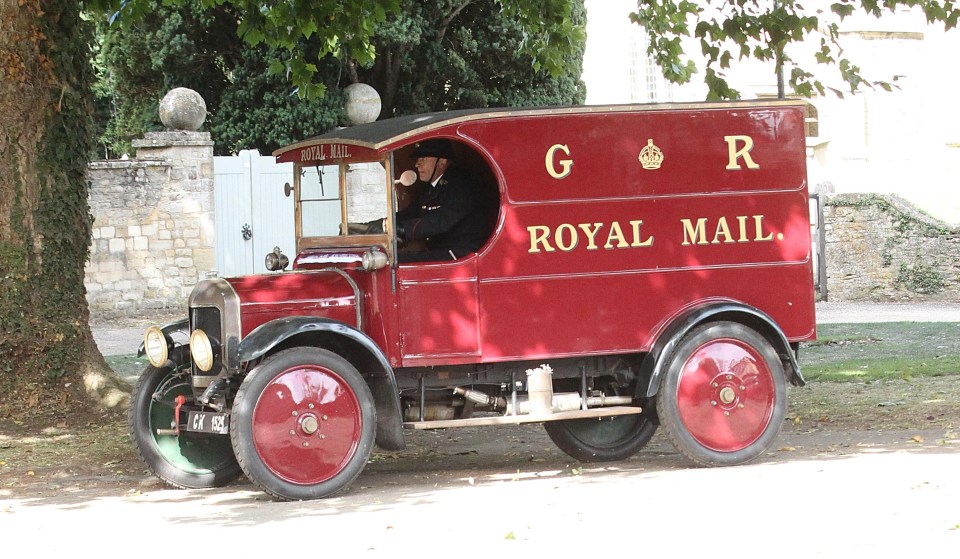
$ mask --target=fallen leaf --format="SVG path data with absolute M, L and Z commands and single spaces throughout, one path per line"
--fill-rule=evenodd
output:
M 918 435 L 911 437 L 911 440 L 918 443 L 923 443 L 924 441 L 923 437 Z
M 36 475 L 34 471 L 30 470 L 31 471 L 27 471 L 26 474 L 28 476 L 34 476 Z
M 791 452 L 796 450 L 796 448 L 791 446 L 780 447 L 779 451 L 787 452 Z
M 504 538 L 506 540 L 516 540 L 516 538 L 513 532 L 510 532 L 506 534 Z
M 793 419 L 795 425 L 800 425 L 802 422 L 802 418 L 799 416 L 798 416 Z
M 573 468 L 571 471 L 572 475 L 577 476 L 581 475 L 583 471 L 582 467 L 576 467 L 578 468 Z

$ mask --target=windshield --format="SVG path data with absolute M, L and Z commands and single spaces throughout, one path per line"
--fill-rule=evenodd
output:
M 324 165 L 299 167 L 298 201 L 299 207 L 298 237 L 308 245 L 330 246 L 335 245 L 370 244 L 372 240 L 344 238 L 359 235 L 383 234 L 382 220 L 390 214 L 386 165 L 386 161 L 380 162 Z

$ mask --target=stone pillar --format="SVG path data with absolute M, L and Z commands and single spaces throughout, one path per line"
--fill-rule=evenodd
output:
M 213 143 L 208 132 L 172 131 L 146 133 L 145 139 L 133 141 L 133 147 L 137 149 L 137 161 L 165 161 L 170 165 L 166 183 L 156 203 L 167 215 L 166 219 L 157 221 L 159 231 L 169 231 L 172 247 L 167 243 L 161 244 L 164 250 L 174 249 L 173 262 L 183 280 L 183 297 L 187 296 L 197 280 L 216 269 L 215 208 Z
M 92 162 L 88 168 L 89 202 L 94 219 L 90 258 L 86 266 L 85 287 L 92 317 L 101 319 L 140 315 L 162 309 L 185 309 L 188 297 L 194 286 L 216 268 L 213 145 L 209 133 L 185 130 L 146 133 L 146 138 L 132 142 L 137 154 L 133 159 Z

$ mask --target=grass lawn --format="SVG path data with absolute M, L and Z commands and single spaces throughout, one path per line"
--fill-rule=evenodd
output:
M 809 381 L 854 381 L 863 382 L 892 379 L 909 379 L 920 376 L 960 375 L 960 323 L 893 322 L 889 323 L 818 324 L 818 341 L 802 344 L 799 356 L 804 377 Z

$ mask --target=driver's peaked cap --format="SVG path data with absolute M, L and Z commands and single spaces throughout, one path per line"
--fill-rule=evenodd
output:
M 452 143 L 448 140 L 442 139 L 430 139 L 417 143 L 413 151 L 410 156 L 411 158 L 430 157 L 444 158 L 450 160 L 456 159 L 455 157 Z

